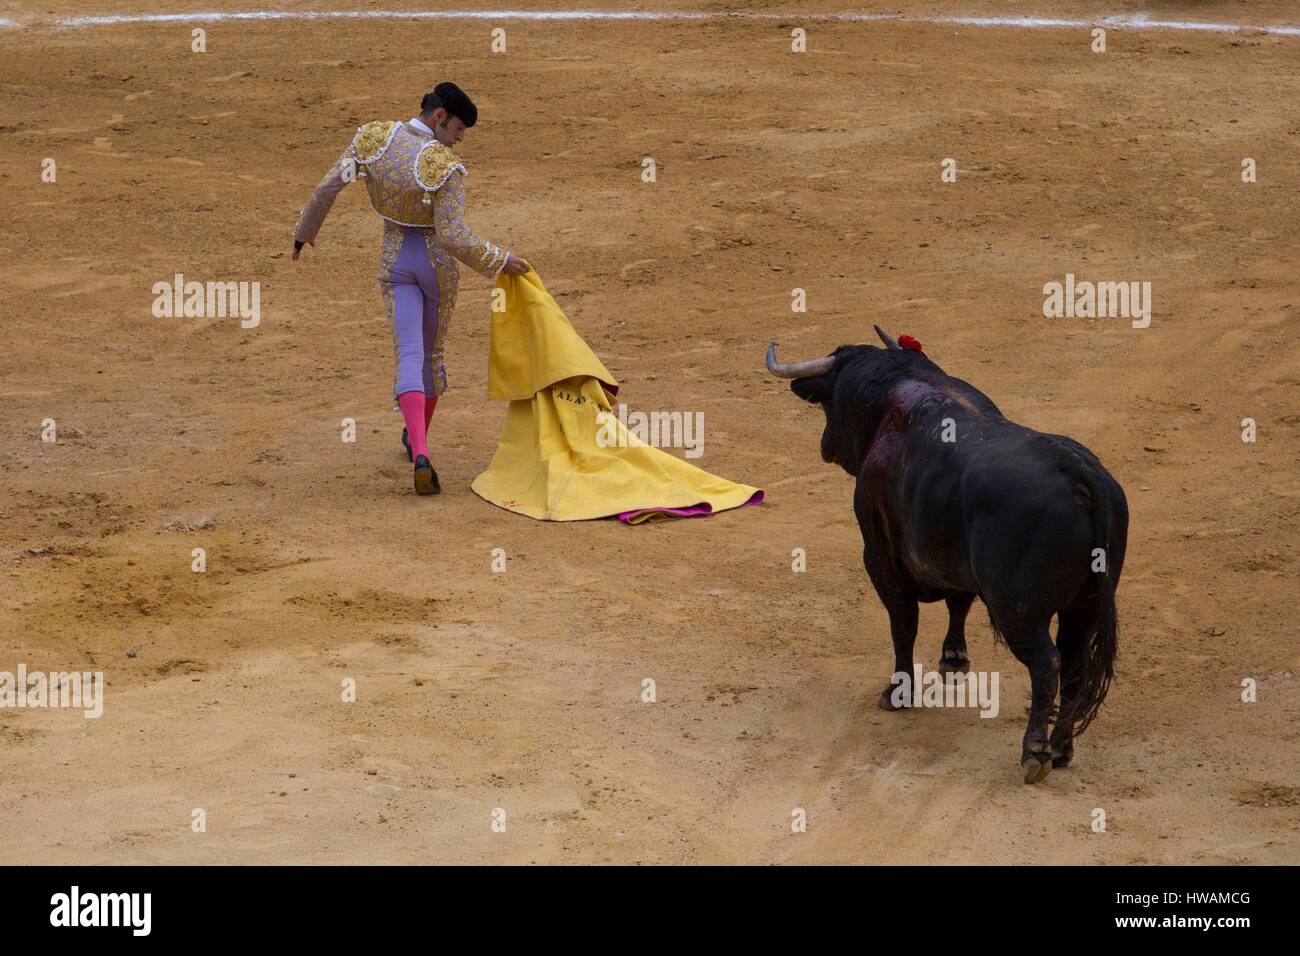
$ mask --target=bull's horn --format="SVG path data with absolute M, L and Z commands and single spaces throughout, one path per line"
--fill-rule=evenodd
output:
M 902 350 L 898 342 L 886 333 L 876 324 L 874 328 L 879 337 L 885 344 L 889 350 Z
M 766 357 L 766 366 L 769 372 L 778 377 L 792 379 L 803 378 L 826 374 L 830 371 L 834 363 L 834 356 L 829 356 L 792 363 L 781 363 L 776 360 L 776 343 L 772 342 L 769 346 Z

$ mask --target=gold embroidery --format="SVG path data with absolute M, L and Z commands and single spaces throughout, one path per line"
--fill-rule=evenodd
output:
M 392 121 L 373 121 L 360 127 L 353 141 L 353 146 L 358 162 L 367 163 L 376 161 L 383 155 L 398 124 Z
M 455 261 L 438 244 L 433 230 L 427 230 L 425 234 L 426 247 L 437 278 L 439 290 L 438 325 L 431 351 L 434 376 L 435 394 L 440 395 L 448 388 L 445 364 L 444 341 L 453 313 L 459 285 L 459 271 Z
M 463 183 L 464 173 L 453 169 L 442 188 L 436 191 L 434 198 L 434 229 L 437 243 L 458 259 L 484 276 L 491 278 L 496 276 L 504 266 L 506 251 L 476 234 L 464 223 L 465 197 Z
M 463 174 L 466 170 L 463 164 L 452 150 L 439 142 L 426 142 L 417 157 L 415 176 L 417 182 L 422 188 L 431 192 L 440 188 L 454 170 L 459 169 Z
M 463 221 L 465 167 L 453 151 L 404 123 L 377 121 L 363 125 L 338 161 L 323 178 L 299 216 L 294 238 L 306 242 L 313 241 L 340 190 L 356 175 L 363 174 L 372 207 L 388 222 L 427 229 L 436 225 L 448 239 L 444 244 L 456 257 L 487 277 L 496 277 L 505 263 L 505 250 L 473 234 Z
M 417 182 L 416 163 L 421 149 L 427 145 L 428 139 L 422 139 L 405 124 L 396 124 L 391 140 L 381 157 L 367 164 L 365 182 L 372 205 L 382 217 L 397 224 L 426 228 L 433 224 L 433 205 L 431 201 L 426 202 L 426 192 Z

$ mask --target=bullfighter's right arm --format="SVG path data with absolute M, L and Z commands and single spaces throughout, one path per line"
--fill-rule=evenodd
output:
M 435 192 L 435 241 L 463 263 L 488 278 L 495 278 L 505 266 L 509 253 L 501 247 L 475 233 L 464 221 L 465 199 L 462 168 L 448 174 L 444 185 Z

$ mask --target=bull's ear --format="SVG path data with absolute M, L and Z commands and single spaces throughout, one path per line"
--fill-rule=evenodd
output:
M 791 383 L 791 390 L 800 398 L 811 403 L 821 403 L 829 399 L 831 392 L 831 383 L 828 376 L 821 375 L 795 379 Z

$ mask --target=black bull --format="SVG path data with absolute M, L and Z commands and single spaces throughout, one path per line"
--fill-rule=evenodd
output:
M 903 348 L 877 328 L 887 347 L 841 346 L 825 358 L 790 364 L 776 362 L 774 345 L 768 349 L 768 370 L 788 379 L 799 398 L 822 405 L 826 418 L 821 457 L 857 478 L 854 506 L 864 543 L 863 564 L 889 616 L 896 670 L 878 703 L 888 710 L 902 697 L 893 687 L 900 674 L 912 674 L 919 602 L 945 601 L 950 615 L 940 671 L 969 670 L 963 624 L 976 595 L 986 604 L 993 629 L 1032 675 L 1031 707 L 1020 760 L 1026 783 L 1036 782 L 1072 758 L 1074 738 L 1096 717 L 1113 676 L 1117 647 L 1116 591 L 1125 555 L 1128 515 L 1124 491 L 1088 449 L 1068 437 L 1044 434 L 1008 421 L 990 399 L 966 382 L 948 375 L 921 352 Z M 1049 633 L 1052 615 L 1059 616 L 1056 644 Z

